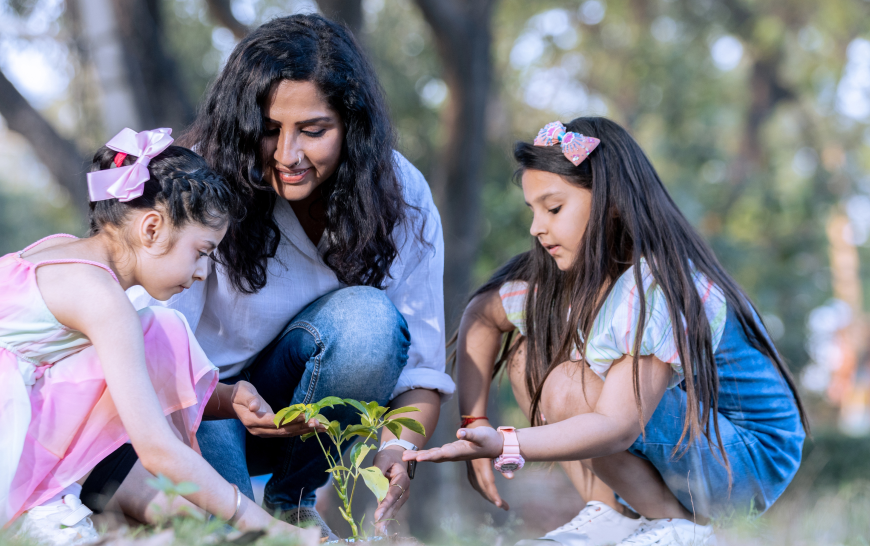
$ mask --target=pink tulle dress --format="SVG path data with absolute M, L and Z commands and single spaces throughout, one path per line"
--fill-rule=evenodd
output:
M 60 324 L 47 307 L 38 288 L 35 273 L 38 267 L 61 263 L 86 263 L 112 271 L 104 264 L 74 260 L 30 262 L 21 255 L 47 239 L 43 239 L 24 250 L 0 258 L 0 526 L 6 525 L 25 511 L 46 501 L 90 471 L 96 464 L 129 439 L 109 393 L 95 348 L 83 334 Z M 144 333 L 146 362 L 152 385 L 143 388 L 154 388 L 166 416 L 176 433 L 185 443 L 198 450 L 195 437 L 204 407 L 218 380 L 217 371 L 199 346 L 183 316 L 172 310 L 161 308 L 146 308 L 138 312 Z M 50 238 L 74 236 L 56 235 Z

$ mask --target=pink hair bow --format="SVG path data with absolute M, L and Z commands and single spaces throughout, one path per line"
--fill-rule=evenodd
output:
M 126 127 L 116 135 L 105 145 L 109 148 L 126 155 L 137 156 L 137 160 L 131 165 L 92 172 L 87 174 L 89 197 L 92 202 L 116 198 L 123 203 L 139 197 L 144 193 L 144 184 L 151 178 L 147 167 L 152 159 L 172 144 L 173 140 L 170 136 L 172 130 L 168 128 L 161 128 L 137 133 Z
M 554 121 L 544 126 L 539 132 L 534 141 L 534 146 L 552 146 L 560 143 L 562 152 L 567 159 L 573 164 L 577 166 L 588 157 L 588 156 L 600 143 L 599 139 L 572 132 L 567 132 L 565 127 L 560 121 Z

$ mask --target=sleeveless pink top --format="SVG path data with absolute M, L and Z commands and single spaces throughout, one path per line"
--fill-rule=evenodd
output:
M 33 506 L 37 506 L 82 477 L 100 461 L 129 439 L 106 385 L 101 364 L 92 343 L 84 334 L 59 323 L 43 300 L 36 281 L 36 268 L 52 264 L 83 263 L 106 269 L 117 280 L 110 268 L 103 264 L 82 260 L 27 261 L 21 255 L 47 239 L 73 236 L 60 234 L 44 239 L 22 251 L 0 257 L 0 526 L 5 525 Z M 203 409 L 217 382 L 217 371 L 200 348 L 182 315 L 164 308 L 145 308 L 139 312 L 145 343 L 145 361 L 152 384 L 142 388 L 153 388 L 170 423 L 184 442 L 197 450 L 195 434 L 201 420 Z

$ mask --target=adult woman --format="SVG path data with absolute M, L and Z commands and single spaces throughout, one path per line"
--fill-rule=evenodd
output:
M 296 422 L 278 431 L 261 425 L 275 408 L 332 395 L 421 408 L 414 415 L 430 433 L 437 423 L 441 394 L 450 394 L 455 386 L 444 372 L 443 325 L 443 247 L 440 220 L 424 177 L 392 148 L 394 137 L 374 72 L 345 28 L 316 15 L 298 15 L 271 20 L 254 31 L 237 46 L 209 92 L 197 121 L 183 139 L 227 179 L 246 204 L 246 219 L 230 229 L 220 248 L 213 277 L 166 303 L 184 313 L 207 354 L 221 370 L 222 382 L 235 383 L 242 379 L 252 383 L 270 407 L 260 407 L 260 421 L 221 421 L 205 422 L 197 436 L 204 455 L 224 477 L 252 496 L 249 473 L 273 473 L 265 492 L 265 508 L 281 511 L 286 521 L 316 520 L 327 535 L 328 529 L 313 509 L 316 489 L 327 481 L 325 461 L 316 442 L 301 443 L 296 436 L 311 430 L 308 423 Z M 386 430 L 375 462 L 394 485 L 375 513 L 377 520 L 389 519 L 407 498 L 410 481 L 400 454 L 407 448 L 423 447 L 426 438 L 406 430 L 399 442 Z M 346 423 L 356 417 L 352 410 L 337 408 L 326 416 Z

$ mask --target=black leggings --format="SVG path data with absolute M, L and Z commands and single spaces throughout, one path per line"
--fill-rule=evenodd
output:
M 101 513 L 112 496 L 129 473 L 139 458 L 130 444 L 124 444 L 95 466 L 82 487 L 81 498 L 82 502 L 96 513 Z

